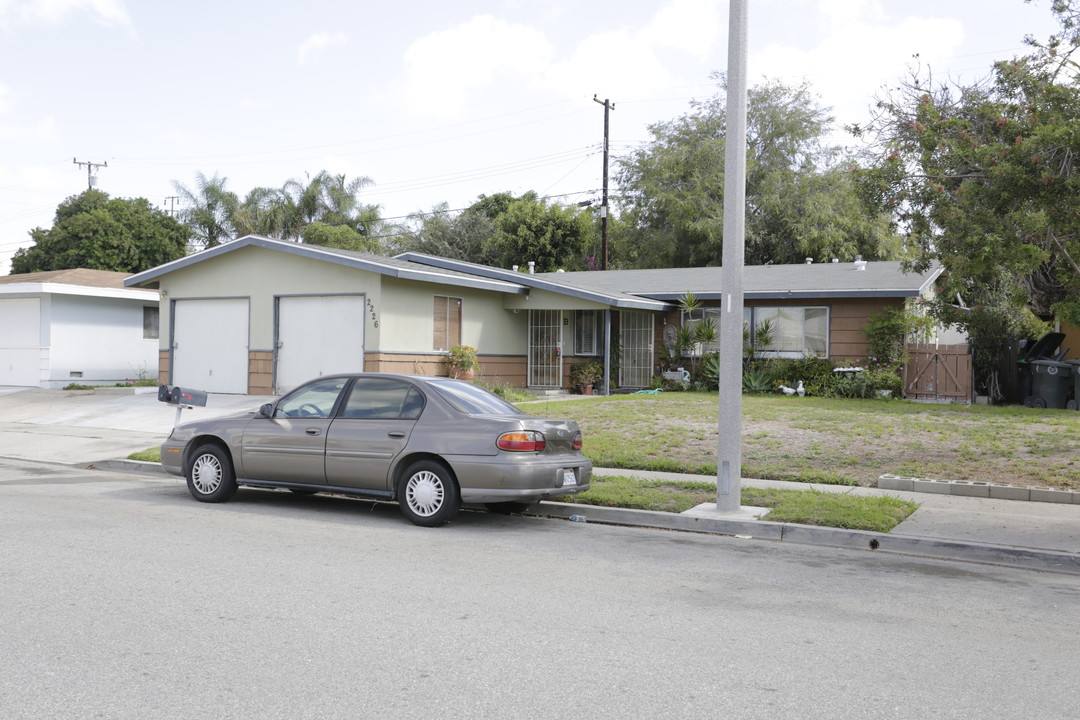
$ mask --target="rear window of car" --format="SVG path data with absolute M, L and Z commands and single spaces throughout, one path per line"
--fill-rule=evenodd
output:
M 472 415 L 492 414 L 503 415 L 519 415 L 524 414 L 518 408 L 494 394 L 468 382 L 447 380 L 443 381 L 430 382 L 430 386 L 453 407 L 460 412 Z

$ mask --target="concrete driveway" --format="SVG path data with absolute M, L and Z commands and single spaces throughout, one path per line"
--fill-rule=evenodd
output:
M 73 391 L 0 387 L 0 456 L 74 463 L 85 463 L 118 458 L 158 445 L 170 432 L 176 419 L 176 407 L 158 401 L 156 388 L 126 388 Z M 182 411 L 181 422 L 253 411 L 273 397 L 213 394 L 209 396 L 207 406 Z

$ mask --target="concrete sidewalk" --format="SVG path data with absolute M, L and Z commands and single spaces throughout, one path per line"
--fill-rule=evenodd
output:
M 969 497 L 929 492 L 916 492 L 744 479 L 743 486 L 894 496 L 921 504 L 918 510 L 888 534 L 777 523 L 747 518 L 722 517 L 706 509 L 692 510 L 682 515 L 548 502 L 536 506 L 535 514 L 623 525 L 680 530 L 989 563 L 1080 574 L 1080 501 L 1069 504 Z M 72 391 L 0 388 L 0 456 L 74 464 L 126 472 L 160 472 L 160 466 L 123 460 L 130 454 L 158 445 L 167 436 L 175 420 L 176 408 L 156 401 L 156 392 L 134 393 L 130 391 Z M 181 421 L 254 411 L 270 397 L 211 394 L 206 407 L 183 411 Z M 716 477 L 597 468 L 596 476 L 615 475 L 714 483 Z

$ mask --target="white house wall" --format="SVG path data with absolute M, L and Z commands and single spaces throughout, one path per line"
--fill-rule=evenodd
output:
M 459 287 L 386 278 L 383 284 L 382 300 L 388 310 L 380 315 L 390 319 L 380 323 L 383 352 L 432 353 L 433 347 L 434 317 L 434 296 L 439 295 L 462 299 L 462 343 L 477 348 L 485 355 L 523 355 L 527 339 L 527 313 L 516 313 L 505 308 L 501 294 Z
M 543 290 L 534 289 L 527 295 L 506 295 L 504 302 L 506 308 L 519 311 L 534 310 L 584 310 L 588 309 L 599 310 L 606 309 L 610 306 L 597 302 L 589 301 L 566 295 Z
M 87 384 L 113 383 L 142 376 L 156 378 L 158 339 L 143 339 L 143 306 L 156 307 L 156 303 L 108 298 L 52 294 L 49 306 L 50 330 L 49 334 L 50 360 L 47 381 L 49 387 L 61 387 L 72 382 Z

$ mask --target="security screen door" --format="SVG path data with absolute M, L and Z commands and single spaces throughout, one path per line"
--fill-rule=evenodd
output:
M 652 314 L 641 312 L 621 312 L 620 317 L 620 340 L 622 349 L 619 382 L 621 387 L 648 387 L 651 383 L 653 367 L 654 322 Z
M 562 312 L 557 310 L 531 310 L 529 318 L 528 385 L 532 387 L 560 387 L 562 383 Z

